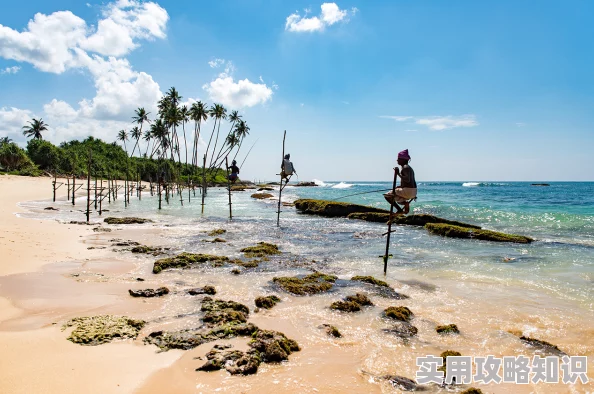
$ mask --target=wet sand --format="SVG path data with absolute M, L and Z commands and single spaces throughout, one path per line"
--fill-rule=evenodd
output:
M 589 356 L 589 376 L 593 377 L 594 343 L 594 317 L 582 315 L 562 301 L 524 292 L 511 286 L 468 283 L 462 289 L 455 284 L 464 278 L 410 277 L 389 284 L 412 297 L 408 300 L 396 301 L 371 296 L 376 306 L 355 314 L 336 313 L 327 309 L 330 303 L 359 290 L 351 288 L 312 297 L 295 297 L 281 292 L 282 302 L 273 309 L 250 314 L 249 321 L 261 328 L 281 331 L 299 343 L 302 350 L 290 356 L 289 362 L 278 364 L 262 364 L 256 376 L 230 376 L 226 371 L 205 373 L 195 371 L 204 361 L 204 356 L 219 340 L 188 351 L 156 352 L 156 347 L 142 345 L 142 336 L 159 329 L 171 330 L 198 326 L 196 315 L 180 316 L 195 311 L 200 298 L 185 296 L 184 288 L 210 284 L 217 288 L 217 297 L 243 302 L 253 310 L 254 297 L 270 292 L 269 282 L 277 272 L 255 272 L 234 276 L 225 271 L 151 273 L 153 258 L 112 251 L 109 240 L 113 238 L 129 239 L 151 245 L 164 246 L 158 229 L 150 227 L 132 230 L 115 229 L 110 233 L 94 233 L 91 226 L 68 225 L 16 217 L 18 201 L 47 198 L 51 191 L 50 180 L 0 176 L 0 188 L 10 191 L 0 195 L 0 252 L 13 258 L 0 262 L 0 369 L 0 392 L 104 392 L 175 393 L 246 392 L 361 393 L 400 392 L 376 377 L 387 374 L 395 374 L 415 378 L 415 356 L 436 355 L 447 349 L 460 351 L 464 355 L 532 355 L 531 351 L 506 330 L 521 330 L 527 326 L 537 329 L 536 337 L 552 342 L 568 353 Z M 115 314 L 148 320 L 150 324 L 137 341 L 124 341 L 93 347 L 76 345 L 66 340 L 67 332 L 61 332 L 61 325 L 71 317 Z M 419 329 L 419 336 L 409 342 L 383 334 L 382 329 L 391 327 L 378 313 L 389 305 L 406 305 L 416 313 L 414 323 Z M 526 393 L 593 392 L 593 381 L 586 385 L 474 385 L 490 393 Z M 173 293 L 161 299 L 135 299 L 127 295 L 127 289 L 154 288 L 163 285 L 169 287 Z M 463 335 L 442 337 L 435 333 L 435 325 L 457 322 Z M 318 326 L 324 323 L 337 325 L 345 337 L 338 340 L 330 338 Z M 226 340 L 240 350 L 247 349 L 247 338 Z M 432 386 L 430 392 L 446 392 Z M 88 251 L 91 246 L 107 247 Z M 137 277 L 145 278 L 146 282 L 136 282 Z M 543 312 L 542 304 L 550 306 Z

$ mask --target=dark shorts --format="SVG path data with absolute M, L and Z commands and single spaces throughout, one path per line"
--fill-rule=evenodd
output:
M 229 180 L 234 181 L 236 181 L 238 179 L 238 175 L 236 174 L 230 174 L 229 176 Z

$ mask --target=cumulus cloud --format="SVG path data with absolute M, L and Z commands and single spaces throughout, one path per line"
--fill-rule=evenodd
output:
M 0 69 L 0 74 L 16 74 L 20 69 L 20 67 L 18 66 L 14 66 L 12 67 L 8 67 L 4 69 Z
M 0 107 L 0 135 L 6 135 L 14 137 L 17 137 L 21 134 L 22 126 L 32 119 L 33 115 L 32 111 L 9 107 Z
M 165 38 L 165 27 L 169 17 L 164 9 L 152 2 L 142 3 L 131 0 L 120 0 L 106 6 L 96 30 L 82 19 L 69 11 L 59 11 L 48 15 L 37 13 L 22 32 L 13 29 L 0 24 L 0 57 L 30 63 L 39 70 L 60 74 L 70 68 L 81 66 L 76 49 L 81 49 L 109 56 L 123 56 L 138 46 L 137 39 Z
M 437 131 L 461 127 L 474 127 L 479 125 L 478 121 L 476 121 L 475 115 L 469 115 L 455 116 L 450 115 L 446 116 L 429 116 L 425 117 L 403 116 L 380 116 L 384 118 L 392 119 L 399 122 L 411 121 L 416 124 L 425 126 L 431 130 L 435 130 Z
M 285 30 L 293 32 L 307 32 L 322 31 L 326 26 L 330 26 L 340 22 L 348 22 L 349 18 L 349 15 L 354 15 L 358 11 L 355 7 L 349 11 L 340 9 L 336 3 L 323 3 L 321 6 L 321 12 L 319 16 L 306 17 L 310 12 L 309 8 L 305 10 L 305 15 L 301 16 L 298 11 L 286 17 Z

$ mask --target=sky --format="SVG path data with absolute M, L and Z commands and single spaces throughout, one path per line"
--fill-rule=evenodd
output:
M 554 1 L 467 1 L 353 0 L 332 2 L 264 0 L 156 1 L 117 0 L 110 2 L 59 0 L 48 1 L 32 0 L 0 6 L 0 137 L 7 136 L 23 147 L 27 144 L 20 128 L 33 118 L 41 118 L 50 125 L 44 137 L 54 143 L 93 136 L 112 143 L 120 129 L 130 130 L 135 108 L 145 107 L 155 119 L 157 101 L 171 86 L 177 89 L 187 105 L 199 100 L 238 110 L 251 129 L 238 157 L 241 161 L 254 146 L 239 175 L 248 180 L 275 180 L 281 162 L 283 131 L 287 130 L 286 147 L 301 180 L 391 181 L 398 151 L 408 148 L 417 180 L 470 181 L 493 180 L 594 181 L 594 23 L 594 2 L 586 0 Z M 210 121 L 204 125 L 200 147 L 202 155 L 213 125 Z M 222 134 L 230 125 L 223 123 Z

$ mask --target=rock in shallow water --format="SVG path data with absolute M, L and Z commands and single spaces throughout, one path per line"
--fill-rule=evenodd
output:
M 277 303 L 281 301 L 282 300 L 278 297 L 274 295 L 269 295 L 271 296 L 267 296 L 257 297 L 255 300 L 255 305 L 258 307 L 266 309 L 270 309 L 276 305 Z
M 436 332 L 440 334 L 459 334 L 460 332 L 456 324 L 450 324 L 446 325 L 441 325 L 436 327 Z
M 129 294 L 134 297 L 146 297 L 144 298 L 159 297 L 165 295 L 169 293 L 169 289 L 166 287 L 161 287 L 157 289 L 131 290 L 129 290 Z
M 385 309 L 384 312 L 385 316 L 400 321 L 407 322 L 414 316 L 412 312 L 409 308 L 402 306 L 394 307 L 396 306 L 392 306 Z
M 192 296 L 197 295 L 207 294 L 210 295 L 214 295 L 216 294 L 216 290 L 214 286 L 208 286 L 208 285 L 201 288 L 194 288 L 187 290 L 187 293 Z
M 110 342 L 114 339 L 126 339 L 128 338 L 135 339 L 146 323 L 145 321 L 131 319 L 127 317 L 122 317 L 107 315 L 99 316 L 73 318 L 65 324 L 62 328 L 74 327 L 74 329 L 67 339 L 74 343 L 92 346 Z
M 329 291 L 332 287 L 337 278 L 335 275 L 327 275 L 319 272 L 315 272 L 302 278 L 296 277 L 277 277 L 273 278 L 273 282 L 280 286 L 283 290 L 296 295 L 309 295 Z
M 424 226 L 430 233 L 440 235 L 446 237 L 453 238 L 474 239 L 487 241 L 517 243 L 527 244 L 535 241 L 532 238 L 520 235 L 509 234 L 487 230 L 482 230 L 446 224 L 441 224 L 429 223 Z
M 108 224 L 139 224 L 150 223 L 153 221 L 149 219 L 148 219 L 133 217 L 125 217 L 121 218 L 109 217 L 104 219 L 104 222 Z

